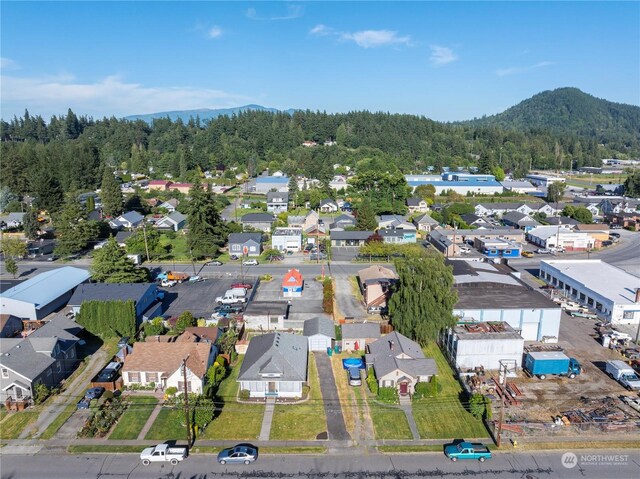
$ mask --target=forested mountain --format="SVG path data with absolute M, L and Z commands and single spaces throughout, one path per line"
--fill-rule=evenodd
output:
M 523 177 L 529 169 L 566 169 L 589 165 L 601 165 L 601 158 L 621 158 L 638 157 L 638 141 L 618 146 L 619 142 L 599 144 L 596 137 L 579 135 L 565 129 L 557 132 L 542 128 L 520 130 L 473 123 L 461 124 L 445 124 L 417 116 L 363 111 L 340 114 L 306 111 L 289 113 L 250 110 L 205 121 L 158 118 L 151 122 L 106 118 L 100 120 L 79 116 L 69 110 L 66 116 L 53 116 L 48 123 L 40 116 L 33 116 L 26 112 L 22 117 L 0 122 L 0 171 L 1 185 L 17 195 L 42 195 L 54 185 L 66 192 L 90 190 L 99 187 L 105 166 L 161 178 L 167 173 L 177 180 L 192 181 L 206 170 L 224 170 L 226 179 L 233 180 L 237 173 L 257 174 L 267 168 L 319 179 L 326 184 L 333 176 L 336 163 L 354 168 L 361 173 L 373 164 L 392 174 L 424 172 L 428 169 L 438 172 L 444 167 L 478 166 L 481 172 L 490 172 L 498 166 L 517 177 Z M 632 126 L 634 115 L 618 115 L 618 122 Z M 315 140 L 320 146 L 310 147 L 301 146 L 305 140 Z M 336 140 L 337 146 L 321 146 L 328 139 Z
M 180 119 L 184 122 L 188 122 L 192 119 L 196 120 L 205 121 L 215 119 L 222 115 L 230 116 L 247 111 L 265 111 L 274 113 L 281 112 L 274 108 L 269 108 L 259 105 L 252 104 L 239 107 L 223 109 L 203 109 L 161 112 L 148 114 L 132 115 L 124 118 L 131 121 L 142 120 L 150 124 L 155 119 L 168 118 L 174 121 Z M 294 109 L 290 109 L 283 112 L 293 114 Z
M 475 126 L 494 126 L 522 131 L 546 129 L 555 133 L 576 135 L 596 139 L 598 143 L 620 150 L 627 148 L 637 149 L 640 144 L 640 107 L 612 102 L 594 97 L 576 88 L 560 88 L 555 90 L 540 93 L 499 114 L 470 121 L 463 124 Z

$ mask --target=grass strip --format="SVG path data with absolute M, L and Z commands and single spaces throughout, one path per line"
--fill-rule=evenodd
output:
M 65 422 L 67 421 L 76 410 L 76 403 L 74 402 L 66 406 L 62 411 L 37 439 L 43 439 L 45 440 L 52 439 Z
M 20 411 L 11 413 L 3 420 L 0 426 L 0 439 L 17 439 L 24 429 L 29 425 L 36 420 L 39 414 L 38 412 L 28 411 Z
M 417 445 L 415 446 L 378 446 L 377 450 L 382 453 L 407 453 L 432 452 L 443 452 L 443 445 Z
M 103 453 L 140 453 L 146 446 L 142 445 L 138 446 L 126 445 L 69 445 L 66 451 L 71 454 Z
M 109 436 L 109 440 L 133 440 L 137 438 L 153 411 L 159 400 L 152 396 L 130 396 L 126 398 L 129 403 L 127 409 L 120 418 Z

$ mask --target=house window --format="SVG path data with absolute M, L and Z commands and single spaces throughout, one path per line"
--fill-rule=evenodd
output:
M 178 390 L 179 392 L 183 392 L 184 390 L 184 382 L 182 381 L 178 381 Z M 192 392 L 192 383 L 191 381 L 187 381 L 187 392 Z
M 579 296 L 580 301 L 584 302 L 586 297 L 587 296 L 583 293 L 580 293 Z
M 232 251 L 240 251 L 241 249 L 241 245 L 237 244 L 233 244 L 232 247 Z
M 624 311 L 623 314 L 623 319 L 633 319 L 634 317 L 634 311 Z
M 138 372 L 129 372 L 128 374 L 129 380 L 129 382 L 133 382 L 137 383 L 140 382 L 140 373 Z
M 277 316 L 274 316 L 270 317 L 270 323 L 273 324 L 278 324 L 279 320 L 279 317 Z
M 147 372 L 146 375 L 146 382 L 158 382 L 158 373 L 156 372 Z
M 9 376 L 9 374 L 8 369 L 4 368 L 2 368 L 2 378 L 8 378 Z

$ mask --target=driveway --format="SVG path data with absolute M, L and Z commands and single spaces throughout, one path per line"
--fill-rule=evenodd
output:
M 327 353 L 315 352 L 314 355 L 316 362 L 323 398 L 327 423 L 328 437 L 329 440 L 350 440 L 351 438 L 346 429 L 345 423 L 330 361 Z
M 354 296 L 352 285 L 348 278 L 341 278 L 335 277 L 335 296 L 338 307 L 344 317 L 361 318 L 368 316 L 363 304 Z
M 91 409 L 77 409 L 60 428 L 56 434 L 56 439 L 74 439 L 77 437 L 77 433 L 81 430 L 85 423 L 91 415 Z

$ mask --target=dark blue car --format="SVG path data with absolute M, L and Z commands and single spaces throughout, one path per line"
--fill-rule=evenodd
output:
M 90 399 L 88 400 L 95 399 L 99 399 L 102 395 L 104 393 L 105 389 L 104 387 L 95 387 L 88 389 L 85 394 L 85 398 Z

